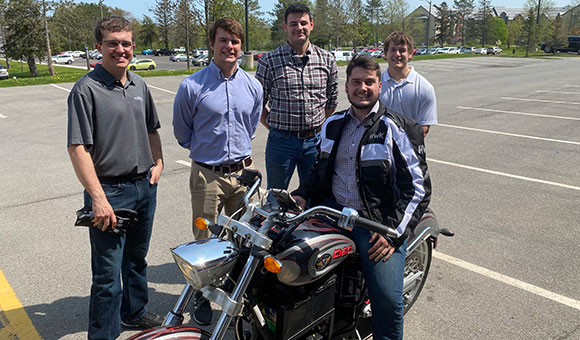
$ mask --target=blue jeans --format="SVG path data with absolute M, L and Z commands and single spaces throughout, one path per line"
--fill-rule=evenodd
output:
M 369 231 L 363 228 L 354 227 L 350 235 L 354 240 L 361 259 L 361 264 L 371 303 L 372 315 L 372 319 L 373 339 L 380 340 L 399 340 L 403 339 L 403 316 L 404 312 L 403 291 L 404 269 L 407 240 L 396 250 L 386 262 L 383 261 L 377 262 L 369 260 L 368 251 L 372 246 L 369 242 L 371 236 Z
M 267 174 L 267 188 L 274 188 L 287 189 L 296 166 L 298 170 L 299 179 L 301 183 L 308 176 L 311 169 L 316 161 L 318 154 L 317 145 L 319 141 L 319 132 L 310 138 L 302 139 L 288 134 L 278 129 L 271 128 L 269 132 L 265 153 L 266 168 Z
M 115 234 L 108 232 L 102 232 L 99 228 L 89 227 L 89 233 L 91 248 L 92 283 L 90 297 L 88 339 L 115 339 L 120 335 L 121 319 L 128 323 L 141 319 L 146 312 L 146 305 L 148 301 L 148 291 L 146 274 L 147 264 L 145 258 L 148 251 L 156 205 L 157 184 L 151 185 L 148 177 L 132 182 L 101 182 L 102 186 L 109 202 L 114 209 L 122 208 L 133 209 L 139 213 L 138 224 L 125 234 Z M 89 194 L 85 190 L 84 197 L 84 205 L 92 208 L 92 200 Z
M 407 240 L 396 250 L 386 262 L 383 261 L 377 262 L 369 260 L 368 250 L 374 245 L 369 243 L 371 236 L 370 232 L 366 229 L 355 226 L 351 232 L 344 232 L 354 240 L 361 259 L 361 265 L 371 303 L 373 339 L 380 340 L 403 340 L 403 316 L 404 312 L 403 291 L 404 272 Z M 324 200 L 323 205 L 339 210 L 343 208 L 331 195 Z

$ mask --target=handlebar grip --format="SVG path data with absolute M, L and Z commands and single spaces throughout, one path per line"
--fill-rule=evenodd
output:
M 383 225 L 383 224 L 364 218 L 359 216 L 354 224 L 369 230 L 373 231 L 392 238 L 396 238 L 398 236 L 397 235 L 393 229 Z

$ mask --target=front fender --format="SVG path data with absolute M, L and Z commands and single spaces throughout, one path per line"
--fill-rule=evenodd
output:
M 421 242 L 423 240 L 430 237 L 437 238 L 440 232 L 440 228 L 434 212 L 428 207 L 424 214 L 408 239 L 407 244 L 407 254 L 411 254 L 415 249 Z

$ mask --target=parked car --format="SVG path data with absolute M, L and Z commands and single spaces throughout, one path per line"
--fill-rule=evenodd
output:
M 481 48 L 476 48 L 474 51 L 475 54 L 487 54 L 487 49 L 483 47 Z
M 371 52 L 370 51 L 370 56 L 373 58 L 381 58 L 383 55 L 383 50 L 381 49 L 377 50 L 375 50 Z
M 153 50 L 151 49 L 146 49 L 142 51 L 142 54 L 145 55 L 153 55 Z
M 500 54 L 502 53 L 502 49 L 496 46 L 492 46 L 487 48 L 487 52 L 485 52 L 489 55 L 491 54 L 493 55 Z
M 97 57 L 100 53 L 97 49 L 95 49 L 91 51 L 90 50 L 88 54 L 90 59 L 96 59 Z
M 163 48 L 162 49 L 158 49 L 153 51 L 153 54 L 156 56 L 160 56 L 158 55 L 165 56 L 171 56 L 173 54 L 170 50 Z
M 449 49 L 447 53 L 450 54 L 460 54 L 460 50 L 459 47 L 449 47 Z
M 62 54 L 62 55 L 53 56 L 52 58 L 52 62 L 59 64 L 58 63 L 72 64 L 74 61 L 74 57 L 71 55 L 66 54 Z
M 169 60 L 173 62 L 187 61 L 188 58 L 187 55 L 183 54 L 176 54 L 178 55 L 173 55 L 169 57 Z
M 426 54 L 430 55 L 437 54 L 438 54 L 438 52 L 440 48 L 436 47 L 432 47 L 434 48 L 429 48 Z
M 134 59 L 133 58 L 127 67 L 128 69 L 133 71 L 138 70 L 153 70 L 156 68 L 156 64 L 154 60 L 150 59 Z
M 471 54 L 475 53 L 475 48 L 473 47 L 461 47 L 460 52 L 462 54 Z
M 83 51 L 75 50 L 77 51 L 73 51 L 69 54 L 71 55 L 75 58 L 79 58 L 86 53 Z
M 259 52 L 261 53 L 254 54 L 254 56 L 253 57 L 255 61 L 257 61 L 266 53 Z
M 329 52 L 335 57 L 336 62 L 337 61 L 350 61 L 354 56 L 354 52 L 348 51 L 340 51 L 337 50 Z
M 416 54 L 419 55 L 425 55 L 427 53 L 427 49 L 422 47 L 423 48 L 418 48 Z
M 90 67 L 93 68 L 94 68 L 97 66 L 95 65 L 102 64 L 102 61 L 96 61 L 91 63 L 90 62 Z
M 0 79 L 5 79 L 9 78 L 9 73 L 5 66 L 1 64 L 0 65 Z
M 209 60 L 208 55 L 201 55 L 196 58 L 192 58 L 192 64 L 195 66 L 206 66 L 209 64 Z
M 184 53 L 186 52 L 186 48 L 182 46 L 183 47 L 175 48 L 171 51 L 174 53 Z
M 438 54 L 448 54 L 450 49 L 450 47 L 441 47 L 443 48 L 438 48 L 437 53 Z

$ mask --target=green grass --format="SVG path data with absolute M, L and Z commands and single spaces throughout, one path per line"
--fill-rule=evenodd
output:
M 0 88 L 3 87 L 24 86 L 57 83 L 75 82 L 89 72 L 87 70 L 58 66 L 53 65 L 55 75 L 50 77 L 47 65 L 37 64 L 39 77 L 31 77 L 27 64 L 14 61 L 11 61 L 11 66 L 9 70 L 10 78 L 5 80 L 0 80 Z M 186 75 L 194 73 L 197 70 L 191 69 L 193 70 L 165 70 L 143 71 L 136 71 L 136 73 L 143 77 L 182 75 Z M 1 63 L 5 65 L 5 60 L 0 59 Z

